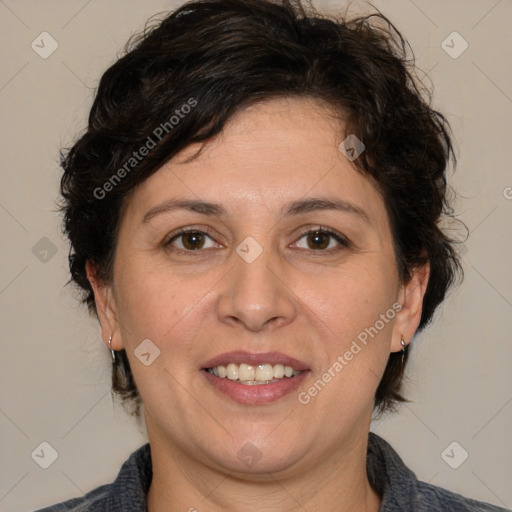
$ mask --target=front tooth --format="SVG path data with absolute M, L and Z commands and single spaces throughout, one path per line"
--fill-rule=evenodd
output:
M 251 381 L 255 380 L 255 371 L 253 366 L 246 364 L 240 364 L 239 369 L 239 376 L 238 378 L 242 381 Z
M 235 363 L 231 363 L 227 365 L 226 371 L 226 375 L 228 379 L 233 380 L 237 380 L 239 377 L 238 369 L 238 365 L 234 364 Z
M 285 374 L 285 370 L 284 365 L 280 364 L 277 364 L 273 366 L 273 368 L 274 378 L 277 379 L 283 378 Z
M 291 377 L 299 374 L 299 371 L 294 371 L 292 367 L 279 364 L 272 365 L 268 364 L 260 364 L 255 367 L 249 364 L 239 364 L 231 363 L 226 366 L 220 365 L 209 370 L 213 374 L 221 378 L 227 378 L 231 380 L 238 380 L 246 382 L 251 381 L 265 382 L 278 379 L 285 377 Z
M 274 370 L 271 364 L 261 364 L 257 366 L 257 367 L 255 375 L 255 380 L 262 381 L 268 381 L 273 379 L 274 377 Z

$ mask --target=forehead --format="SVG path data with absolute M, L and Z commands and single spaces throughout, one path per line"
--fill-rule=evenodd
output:
M 170 197 L 197 199 L 227 203 L 227 208 L 239 212 L 264 206 L 269 212 L 278 212 L 284 204 L 308 196 L 337 196 L 365 209 L 376 218 L 382 217 L 384 206 L 382 199 L 369 180 L 363 176 L 341 152 L 338 146 L 346 135 L 341 121 L 335 118 L 326 106 L 310 99 L 285 98 L 266 101 L 246 108 L 231 118 L 220 135 L 202 145 L 192 145 L 185 149 L 139 186 L 132 198 L 133 203 L 128 209 L 139 213 Z

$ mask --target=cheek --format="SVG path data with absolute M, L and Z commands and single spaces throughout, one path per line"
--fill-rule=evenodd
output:
M 168 272 L 157 269 L 138 268 L 130 268 L 126 267 L 117 287 L 118 317 L 121 326 L 124 344 L 130 346 L 139 342 L 143 339 L 150 338 L 162 351 L 171 340 L 174 346 L 187 343 L 195 334 L 200 325 L 200 320 L 204 317 L 203 312 L 210 299 L 208 291 L 214 288 L 215 280 L 214 276 L 205 275 L 192 277 L 184 280 L 176 277 Z
M 318 395 L 319 399 L 314 407 L 333 406 L 331 419 L 333 431 L 337 431 L 344 422 L 343 418 L 348 414 L 354 417 L 365 414 L 372 409 L 375 392 L 381 379 L 389 357 L 391 339 L 396 311 L 393 307 L 396 301 L 397 281 L 388 274 L 377 270 L 379 266 L 365 267 L 357 265 L 350 269 L 348 267 L 340 274 L 319 286 L 309 288 L 309 302 L 311 310 L 310 320 L 314 323 L 314 329 L 322 334 L 318 338 L 319 352 L 324 352 L 322 367 L 317 369 L 313 382 L 308 383 L 308 388 L 303 390 L 303 399 L 308 400 Z
M 198 346 L 201 341 L 208 344 L 208 340 L 200 333 L 211 332 L 204 327 L 207 316 L 206 312 L 213 308 L 211 291 L 218 279 L 206 275 L 192 278 L 182 279 L 154 267 L 150 272 L 147 268 L 136 269 L 133 265 L 124 267 L 123 275 L 118 278 L 117 292 L 119 304 L 118 314 L 123 344 L 128 356 L 135 381 L 148 410 L 157 411 L 172 404 L 171 409 L 180 411 L 181 415 L 185 414 L 180 391 L 180 383 L 184 382 L 197 372 Z M 147 366 L 137 356 L 142 340 L 150 339 L 159 350 L 158 356 Z M 171 425 L 176 419 L 167 418 Z M 163 392 L 155 394 L 155 388 Z
M 344 346 L 349 339 L 356 339 L 358 335 L 374 325 L 384 315 L 384 326 L 380 321 L 377 326 L 383 335 L 390 330 L 394 316 L 392 305 L 396 301 L 398 286 L 397 277 L 384 262 L 377 261 L 364 264 L 360 261 L 345 266 L 321 281 L 304 281 L 297 295 L 307 298 L 306 303 L 320 322 L 324 324 L 335 343 Z

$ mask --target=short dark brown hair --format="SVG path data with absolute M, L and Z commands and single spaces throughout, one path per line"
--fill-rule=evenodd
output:
M 131 191 L 185 147 L 215 137 L 234 114 L 250 104 L 278 97 L 316 98 L 346 120 L 346 133 L 357 135 L 366 148 L 353 164 L 377 186 L 384 200 L 390 219 L 400 280 L 406 283 L 416 268 L 430 262 L 430 278 L 424 298 L 420 330 L 429 322 L 456 276 L 463 275 L 453 242 L 439 227 L 440 218 L 453 215 L 447 197 L 446 169 L 453 152 L 447 120 L 430 106 L 430 95 L 415 77 L 413 55 L 398 30 L 379 12 L 351 19 L 322 15 L 299 0 L 206 0 L 187 3 L 128 43 L 125 54 L 103 74 L 90 112 L 87 132 L 69 149 L 62 152 L 61 161 L 64 172 L 61 183 L 63 226 L 71 245 L 69 260 L 72 279 L 81 289 L 92 313 L 96 311 L 93 292 L 85 271 L 86 261 L 92 262 L 100 279 L 111 279 L 119 222 L 124 202 Z M 392 353 L 375 396 L 375 407 L 380 413 L 402 399 L 400 388 L 404 369 L 400 355 Z M 125 351 L 121 350 L 113 367 L 113 388 L 123 399 L 133 399 L 138 413 L 140 398 Z M 149 146 L 150 138 L 154 144 L 143 159 L 131 160 L 136 149 Z

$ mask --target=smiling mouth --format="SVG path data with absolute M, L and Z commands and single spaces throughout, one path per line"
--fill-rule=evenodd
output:
M 243 364 L 230 363 L 226 365 L 220 365 L 210 368 L 204 369 L 210 374 L 221 379 L 227 379 L 246 386 L 269 384 L 294 377 L 302 373 L 302 371 L 294 370 L 291 366 L 280 364 L 255 364 L 257 365 L 242 363 Z

